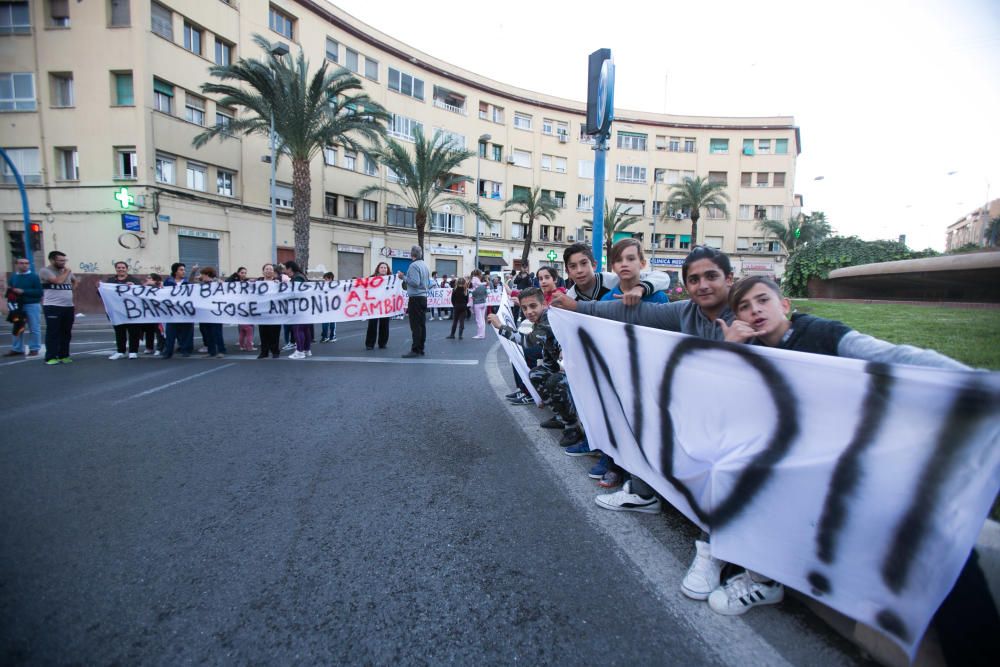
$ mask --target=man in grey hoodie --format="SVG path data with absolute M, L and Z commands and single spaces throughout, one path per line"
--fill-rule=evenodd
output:
M 403 358 L 413 358 L 423 356 L 426 337 L 426 325 L 427 297 L 431 279 L 429 268 L 423 259 L 423 249 L 419 245 L 411 246 L 410 254 L 412 261 L 405 275 L 400 271 L 397 277 L 403 281 L 408 297 L 408 305 L 407 310 L 412 339 L 411 351 L 402 355 Z

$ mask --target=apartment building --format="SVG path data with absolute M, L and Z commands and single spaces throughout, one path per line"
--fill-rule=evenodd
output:
M 479 264 L 510 269 L 519 266 L 526 231 L 514 214 L 500 214 L 506 199 L 538 185 L 561 205 L 558 217 L 532 231 L 530 264 L 562 266 L 562 251 L 570 242 L 591 240 L 587 222 L 593 214 L 593 141 L 584 133 L 584 90 L 578 100 L 568 100 L 494 81 L 425 54 L 361 22 L 324 0 L 100 0 L 85 3 L 63 0 L 0 0 L 0 141 L 26 180 L 36 258 L 55 248 L 68 253 L 74 270 L 82 274 L 110 274 L 115 260 L 126 259 L 136 272 L 165 271 L 173 261 L 219 266 L 224 274 L 246 265 L 253 275 L 271 254 L 268 146 L 265 137 L 233 137 L 195 150 L 191 140 L 209 124 L 226 124 L 236 113 L 199 92 L 211 65 L 262 55 L 251 39 L 255 32 L 303 51 L 315 69 L 324 59 L 355 72 L 369 94 L 393 113 L 389 135 L 410 142 L 418 126 L 428 135 L 439 129 L 479 155 L 463 164 L 462 173 L 474 179 L 462 192 L 470 201 L 478 198 L 498 223 L 480 226 Z M 732 253 L 738 273 L 781 273 L 783 251 L 755 227 L 760 218 L 787 220 L 793 213 L 796 157 L 800 151 L 800 134 L 791 117 L 693 117 L 618 110 L 608 153 L 607 197 L 642 219 L 626 233 L 641 238 L 656 268 L 676 270 L 691 244 L 689 212 L 666 209 L 670 186 L 694 174 L 727 184 L 730 212 L 702 211 L 700 241 Z M 394 174 L 341 146 L 330 146 L 312 163 L 311 271 L 346 277 L 370 273 L 379 260 L 403 269 L 415 236 L 413 211 L 393 194 L 360 201 L 355 194 L 372 182 L 391 186 Z M 476 220 L 443 209 L 434 213 L 425 244 L 431 268 L 443 274 L 468 273 L 475 265 Z M 5 240 L 2 270 L 10 271 L 12 255 L 23 250 L 20 198 L 5 164 L 0 194 Z M 291 166 L 285 159 L 278 164 L 276 194 L 279 260 L 293 257 Z
M 946 234 L 946 251 L 951 251 L 965 246 L 974 245 L 984 247 L 988 245 L 987 231 L 989 222 L 996 218 L 1000 218 L 1000 199 L 994 199 L 986 205 L 979 207 L 948 226 Z

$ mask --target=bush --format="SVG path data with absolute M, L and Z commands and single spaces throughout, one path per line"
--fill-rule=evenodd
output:
M 941 253 L 928 248 L 922 251 L 912 251 L 903 244 L 895 241 L 864 241 L 856 237 L 832 237 L 821 241 L 808 244 L 798 249 L 791 255 L 782 279 L 782 286 L 787 296 L 800 297 L 807 296 L 807 286 L 810 279 L 815 278 L 826 279 L 830 271 L 843 267 L 899 260 L 936 256 Z

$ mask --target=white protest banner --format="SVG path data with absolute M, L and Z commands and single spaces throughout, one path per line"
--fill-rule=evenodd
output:
M 427 308 L 451 308 L 452 304 L 451 300 L 452 288 L 431 288 L 428 292 Z M 487 295 L 486 305 L 494 307 L 499 306 L 503 293 L 503 289 L 490 290 Z M 470 295 L 469 302 L 470 308 L 472 303 Z
M 520 378 L 537 406 L 541 407 L 543 402 L 530 380 L 529 374 L 530 370 L 525 359 L 523 346 L 500 335 L 497 329 L 493 328 L 494 332 Z M 518 328 L 510 307 L 510 303 L 505 291 L 500 290 L 500 300 L 497 315 L 502 323 L 517 331 Z
M 403 314 L 404 300 L 400 282 L 393 276 L 373 276 L 343 281 L 278 282 L 274 281 L 193 283 L 174 286 L 154 287 L 100 283 L 99 290 L 109 317 L 114 325 L 134 323 L 195 323 L 278 324 L 298 324 L 355 321 Z
M 690 519 L 711 533 L 711 554 L 769 576 L 887 634 L 912 657 L 936 609 L 950 591 L 977 538 L 1000 484 L 1000 374 L 898 366 L 752 346 L 721 343 L 552 309 L 548 316 L 560 344 L 574 400 L 591 446 L 605 451 L 625 468 L 647 482 Z

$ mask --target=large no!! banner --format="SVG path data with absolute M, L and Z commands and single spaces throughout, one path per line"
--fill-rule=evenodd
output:
M 99 291 L 112 324 L 153 323 L 300 324 L 364 320 L 399 315 L 404 312 L 405 300 L 401 282 L 394 276 L 374 276 L 344 281 L 279 282 L 275 281 L 193 283 L 173 286 L 154 287 L 100 283 Z
M 946 370 L 892 365 L 712 341 L 552 309 L 548 317 L 562 348 L 571 391 L 592 448 L 602 448 L 626 469 L 646 481 L 691 520 L 710 532 L 712 555 L 767 575 L 889 635 L 912 656 L 934 613 L 952 588 L 975 542 L 1000 486 L 1000 373 Z

